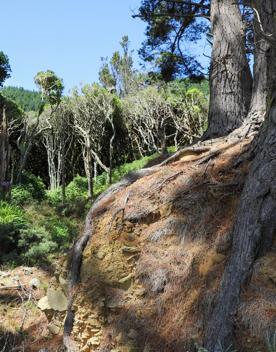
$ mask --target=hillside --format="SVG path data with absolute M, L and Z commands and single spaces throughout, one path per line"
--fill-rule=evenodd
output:
M 26 112 L 31 111 L 38 111 L 40 107 L 41 103 L 41 97 L 39 93 L 34 91 L 28 90 L 21 87 L 16 87 L 8 86 L 1 89 L 1 93 L 3 96 L 12 100 L 24 111 Z
M 87 352 L 92 351 L 165 351 L 197 351 L 196 347 L 201 345 L 212 300 L 218 287 L 231 247 L 231 231 L 241 192 L 250 164 L 246 162 L 237 167 L 237 162 L 250 140 L 244 142 L 219 140 L 212 144 L 207 142 L 194 148 L 187 148 L 166 162 L 129 176 L 98 198 L 88 216 L 85 229 L 69 258 L 74 258 L 68 274 L 64 255 L 55 265 L 51 275 L 33 268 L 34 274 L 28 278 L 39 277 L 45 289 L 36 292 L 32 299 L 34 308 L 27 309 L 25 351 L 37 351 L 38 346 L 44 346 L 49 351 L 57 351 L 62 344 L 63 324 L 66 306 L 60 299 L 66 294 L 70 305 L 73 301 L 72 311 L 75 315 L 72 326 L 70 316 L 65 323 L 65 340 L 72 350 Z M 266 335 L 276 329 L 275 282 L 275 273 L 273 269 L 276 259 L 276 251 L 274 246 L 270 252 L 256 261 L 250 282 L 244 287 L 236 323 L 236 350 L 248 352 L 267 352 Z M 53 293 L 59 297 L 57 305 L 52 307 Z M 25 267 L 14 273 L 8 277 L 21 276 Z M 79 273 L 79 260 L 82 253 L 83 263 Z M 0 290 L 2 303 L 7 293 Z M 39 328 L 43 333 L 41 337 L 36 334 Z

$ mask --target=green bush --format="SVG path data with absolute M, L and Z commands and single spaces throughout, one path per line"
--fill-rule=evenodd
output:
M 74 220 L 56 215 L 55 211 L 45 203 L 41 203 L 39 210 L 34 206 L 26 206 L 22 209 L 15 205 L 2 201 L 0 203 L 0 256 L 2 264 L 14 265 L 25 264 L 31 265 L 38 264 L 46 264 L 49 260 L 49 255 L 61 252 L 68 249 L 71 245 L 73 240 L 77 235 L 78 231 L 78 223 Z
M 36 200 L 40 201 L 44 199 L 46 194 L 46 188 L 41 178 L 30 173 L 25 173 L 22 177 L 22 181 L 20 185 L 15 185 L 12 189 L 11 193 L 12 201 L 14 204 L 21 205 L 32 202 L 32 201 Z
M 54 242 L 50 233 L 42 226 L 37 226 L 33 227 L 29 227 L 22 231 L 21 230 L 20 238 L 18 242 L 18 246 L 20 253 L 21 261 L 26 262 L 30 264 L 42 263 L 47 261 L 47 256 L 52 253 L 58 249 L 58 243 Z
M 0 252 L 2 255 L 16 250 L 17 246 L 17 242 L 21 232 L 27 227 L 27 222 L 21 209 L 16 206 L 0 200 L 0 237 L 1 247 Z
M 23 186 L 21 185 L 17 185 L 13 187 L 11 193 L 11 198 L 13 203 L 19 205 L 23 205 L 23 204 L 31 202 L 33 199 L 31 192 Z
M 30 206 L 25 208 L 25 212 L 26 216 L 29 220 L 28 226 L 20 233 L 20 237 L 18 242 L 18 246 L 20 254 L 20 258 L 22 262 L 30 264 L 47 264 L 51 257 L 51 256 L 57 253 L 61 253 L 66 250 L 71 246 L 73 239 L 77 236 L 78 230 L 78 225 L 76 221 L 57 214 L 55 209 L 45 202 L 40 205 L 39 211 L 35 206 Z
M 56 189 L 58 190 L 48 190 L 46 193 L 46 197 L 50 205 L 54 206 L 58 206 L 61 202 L 62 199 L 61 194 L 61 189 Z
M 66 188 L 66 197 L 70 202 L 70 200 L 83 199 L 87 199 L 88 193 L 87 195 L 87 190 L 88 186 L 87 179 L 78 175 L 70 182 Z

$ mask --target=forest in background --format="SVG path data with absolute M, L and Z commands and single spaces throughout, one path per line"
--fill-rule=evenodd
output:
M 4 239 L 1 260 L 2 264 L 13 263 L 47 263 L 48 256 L 69 248 L 77 234 L 84 215 L 93 200 L 111 184 L 117 181 L 129 172 L 143 167 L 154 158 L 164 159 L 172 152 L 200 137 L 206 129 L 209 87 L 207 79 L 193 80 L 188 78 L 165 82 L 158 74 L 153 75 L 137 71 L 134 67 L 129 38 L 126 36 L 122 38 L 120 51 L 114 53 L 111 59 L 103 59 L 99 74 L 99 83 L 73 88 L 69 96 L 63 96 L 63 81 L 53 71 L 39 72 L 34 79 L 40 92 L 30 91 L 15 87 L 3 87 L 0 92 L 2 116 L 1 165 L 1 233 Z M 36 204 L 40 204 L 39 213 L 35 212 Z

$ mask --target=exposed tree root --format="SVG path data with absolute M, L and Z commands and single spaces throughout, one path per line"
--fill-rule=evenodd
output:
M 82 254 L 90 238 L 93 234 L 93 220 L 95 216 L 106 211 L 106 204 L 113 201 L 112 200 L 115 194 L 121 190 L 122 190 L 142 177 L 153 174 L 158 171 L 158 167 L 151 167 L 153 168 L 143 169 L 129 174 L 120 181 L 112 186 L 106 191 L 102 193 L 94 203 L 86 218 L 84 231 L 81 237 L 76 242 L 73 247 L 71 255 L 71 263 L 69 271 L 68 305 L 66 319 L 64 325 L 64 333 L 63 340 L 64 346 L 68 352 L 77 352 L 78 349 L 76 344 L 71 337 L 71 334 L 74 322 L 73 302 L 77 290 L 77 286 L 80 280 L 80 273 L 82 261 Z
M 256 258 L 266 249 L 270 248 L 276 228 L 276 156 L 276 102 L 271 109 L 270 115 L 268 120 L 258 137 L 259 147 L 243 190 L 235 224 L 233 231 L 233 245 L 230 259 L 226 267 L 215 303 L 212 315 L 209 321 L 205 341 L 205 345 L 209 352 L 217 352 L 229 347 L 233 342 L 233 332 L 235 315 L 238 307 L 240 294 L 242 286 L 247 281 Z
M 180 159 L 184 156 L 194 155 L 200 158 L 195 160 L 199 164 L 207 163 L 230 147 L 240 142 L 240 138 L 218 138 L 218 139 L 200 142 L 193 146 L 190 146 L 179 151 L 160 164 L 155 166 L 130 173 L 120 181 L 112 186 L 106 191 L 100 195 L 94 203 L 86 218 L 85 227 L 82 236 L 78 239 L 73 247 L 71 255 L 71 262 L 69 272 L 68 305 L 67 314 L 64 326 L 64 345 L 68 352 L 76 352 L 78 349 L 76 344 L 71 337 L 71 334 L 74 322 L 74 316 L 73 307 L 74 297 L 77 291 L 77 286 L 80 280 L 80 274 L 82 262 L 82 254 L 88 242 L 93 234 L 93 222 L 95 217 L 105 212 L 114 200 L 117 193 L 143 177 L 151 175 L 159 171 L 164 166 L 174 162 Z M 161 188 L 167 183 L 181 175 L 182 171 L 177 173 L 164 180 L 160 185 Z M 191 192 L 194 188 L 188 189 L 187 193 Z M 125 207 L 128 200 L 127 196 L 124 207 Z M 118 210 L 124 212 L 124 208 L 123 208 Z M 219 185 L 210 185 L 216 187 Z

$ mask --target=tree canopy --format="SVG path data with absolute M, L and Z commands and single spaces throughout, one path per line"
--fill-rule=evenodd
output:
M 2 51 L 0 51 L 0 87 L 2 87 L 5 80 L 10 77 L 11 72 L 11 68 L 9 63 L 9 59 L 7 55 Z
M 158 72 L 165 81 L 169 81 L 178 76 L 188 75 L 191 77 L 202 77 L 206 72 L 195 57 L 185 49 L 183 44 L 186 42 L 194 42 L 200 39 L 210 28 L 208 19 L 210 15 L 210 0 L 204 0 L 187 1 L 171 0 L 167 1 L 159 0 L 143 0 L 138 12 L 134 17 L 138 17 L 147 23 L 146 33 L 146 38 L 140 51 L 141 57 L 147 62 L 153 63 Z

